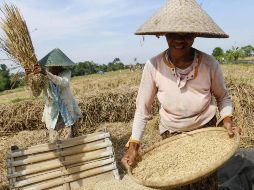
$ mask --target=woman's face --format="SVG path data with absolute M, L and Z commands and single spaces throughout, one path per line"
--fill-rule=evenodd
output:
M 53 67 L 48 67 L 48 71 L 52 73 L 53 74 L 57 75 L 61 72 L 63 71 L 63 67 L 59 66 L 51 66 Z
M 166 34 L 166 38 L 170 51 L 170 53 L 174 56 L 183 56 L 188 54 L 189 53 L 192 46 L 194 42 L 195 37 L 193 34 L 189 34 L 173 33 L 169 33 L 171 34 Z

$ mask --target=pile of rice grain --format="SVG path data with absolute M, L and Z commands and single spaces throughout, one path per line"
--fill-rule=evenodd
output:
M 184 138 L 179 138 L 175 140 L 155 148 L 144 155 L 141 160 L 132 171 L 134 176 L 135 177 L 140 180 L 153 181 L 171 181 L 173 182 L 177 180 L 186 179 L 193 176 L 201 171 L 206 171 L 206 169 L 210 167 L 231 151 L 231 150 L 235 145 L 235 138 L 229 138 L 227 132 L 215 131 L 206 131 L 201 133 L 197 133 L 194 135 L 189 135 Z
M 153 189 L 148 187 L 142 186 L 136 183 L 132 180 L 131 181 L 130 177 L 127 175 L 126 174 L 122 180 L 114 180 L 114 179 L 107 181 L 103 181 L 96 183 L 92 189 L 93 190 L 153 190 Z

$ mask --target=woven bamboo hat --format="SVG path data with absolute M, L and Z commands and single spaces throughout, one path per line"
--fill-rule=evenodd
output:
M 229 37 L 212 19 L 198 4 L 195 0 L 167 0 L 166 4 L 147 21 L 136 31 L 135 35 L 164 35 L 167 33 L 194 33 L 197 37 L 218 38 L 227 38 Z
M 39 64 L 45 67 L 60 66 L 64 67 L 73 66 L 75 63 L 68 58 L 60 49 L 56 48 L 54 49 L 39 61 Z

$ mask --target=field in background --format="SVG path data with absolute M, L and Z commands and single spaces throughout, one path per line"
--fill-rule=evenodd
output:
M 140 83 L 141 70 L 138 70 L 134 72 L 132 72 L 128 70 L 121 70 L 123 71 L 109 72 L 107 73 L 102 75 L 100 74 L 96 74 L 84 76 L 74 77 L 71 80 L 71 87 L 75 96 L 78 98 L 82 97 L 85 94 L 91 93 L 93 91 L 102 90 L 106 90 L 119 88 L 125 86 L 136 86 Z M 29 87 L 21 87 L 23 88 L 19 88 L 11 90 L 4 91 L 0 93 L 0 104 L 6 104 L 19 102 L 25 100 L 32 100 L 34 99 L 29 89 Z M 42 95 L 38 98 L 42 99 Z
M 105 126 L 109 129 L 115 150 L 116 154 L 116 158 L 118 162 L 123 155 L 125 150 L 124 146 L 130 136 L 132 121 L 135 110 L 135 102 L 142 71 L 139 70 L 132 72 L 128 70 L 112 72 L 103 75 L 98 74 L 72 78 L 71 83 L 73 91 L 79 102 L 83 116 L 83 119 L 77 124 L 82 135 L 93 132 Z M 29 89 L 24 88 L 2 92 L 0 95 L 0 160 L 4 160 L 5 152 L 12 144 L 16 144 L 21 148 L 23 148 L 40 143 L 46 143 L 48 139 L 44 125 L 41 121 L 43 106 L 43 98 L 35 99 L 31 97 Z M 227 86 L 233 99 L 234 109 L 235 124 L 243 128 L 243 133 L 241 143 L 241 147 L 254 147 L 254 115 L 254 65 L 221 65 L 225 76 Z M 158 123 L 159 119 L 158 114 L 159 104 L 156 100 L 153 107 L 151 120 L 150 120 L 145 133 L 142 148 L 147 148 L 155 142 L 161 139 L 158 134 Z M 0 189 L 8 184 L 6 177 L 6 167 L 5 162 L 0 162 L 0 178 Z
M 231 78 L 240 82 L 254 86 L 254 64 L 231 64 L 229 65 L 222 65 L 222 69 L 225 77 L 227 78 Z
M 126 86 L 129 87 L 138 86 L 142 72 L 143 71 L 139 70 L 132 72 L 128 70 L 121 70 L 123 71 L 110 72 L 103 75 L 97 74 L 90 75 L 77 77 L 72 78 L 71 85 L 74 95 L 78 98 L 82 97 L 85 94 L 91 93 L 92 91 L 103 90 L 107 90 L 119 88 Z M 239 82 L 243 82 L 247 84 L 254 85 L 254 65 L 246 64 L 238 64 L 240 65 L 233 64 L 228 65 L 222 65 L 222 67 L 225 77 L 234 79 L 235 80 L 239 80 Z M 0 93 L 0 104 L 13 103 L 19 102 L 25 100 L 29 100 L 34 99 L 28 87 L 24 87 L 16 89 L 5 91 Z

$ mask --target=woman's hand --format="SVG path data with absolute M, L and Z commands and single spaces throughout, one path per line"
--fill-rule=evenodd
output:
M 139 144 L 131 142 L 130 141 L 128 150 L 122 159 L 121 162 L 126 169 L 127 169 L 132 165 L 134 164 L 136 159 L 138 156 L 138 154 Z
M 227 129 L 229 136 L 229 137 L 233 137 L 235 133 L 241 134 L 241 128 L 237 126 L 235 126 L 234 127 L 233 122 L 231 117 L 227 117 L 223 119 L 223 124 L 226 129 Z
M 27 76 L 28 75 L 32 73 L 32 69 L 29 68 L 25 68 L 25 72 Z
M 37 65 L 34 65 L 33 73 L 36 74 L 40 73 L 46 75 L 45 69 L 44 71 L 39 64 L 35 64 Z

